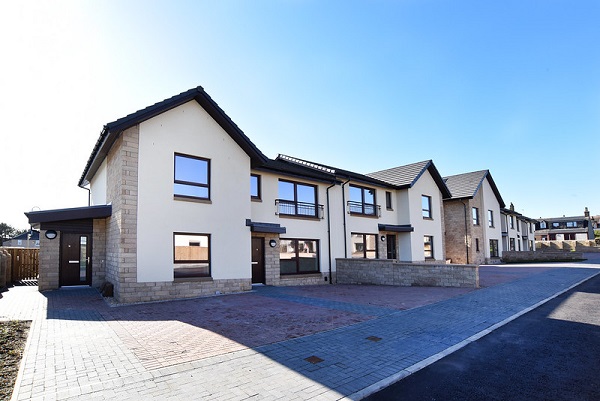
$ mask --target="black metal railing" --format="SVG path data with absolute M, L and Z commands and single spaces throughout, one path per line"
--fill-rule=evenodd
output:
M 347 203 L 348 213 L 353 214 L 359 214 L 369 216 L 375 216 L 380 217 L 381 213 L 381 209 L 380 205 L 366 203 L 353 201 L 348 201 Z
M 299 217 L 316 218 L 322 219 L 324 211 L 324 206 L 322 205 L 311 203 L 290 201 L 288 200 L 276 199 L 275 202 L 276 210 L 275 214 L 278 215 L 295 216 Z

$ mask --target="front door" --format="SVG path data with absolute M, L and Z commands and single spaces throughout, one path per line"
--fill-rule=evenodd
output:
M 90 262 L 91 250 L 91 235 L 87 234 L 83 234 L 61 233 L 61 246 L 60 269 L 60 286 L 85 285 L 91 285 L 91 266 Z
M 396 235 L 392 235 L 388 234 L 387 237 L 387 259 L 397 259 L 396 237 Z
M 265 284 L 265 276 L 264 253 L 264 238 L 252 237 L 252 284 Z

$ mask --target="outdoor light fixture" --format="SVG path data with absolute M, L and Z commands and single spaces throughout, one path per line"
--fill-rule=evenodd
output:
M 385 241 L 386 238 L 385 235 L 381 235 L 381 240 L 382 242 Z
M 269 242 L 270 247 L 274 248 L 274 246 L 275 248 L 277 244 L 276 240 L 272 239 Z
M 54 230 L 47 230 L 45 233 L 46 238 L 50 239 L 51 240 L 56 238 L 57 236 L 57 232 Z

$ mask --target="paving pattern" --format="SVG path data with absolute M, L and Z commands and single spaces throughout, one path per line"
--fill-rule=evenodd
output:
M 575 265 L 535 268 L 501 267 L 482 269 L 482 281 L 488 273 L 489 286 L 480 290 L 350 286 L 330 286 L 283 288 L 261 287 L 252 293 L 182 301 L 111 307 L 91 288 L 64 289 L 40 294 L 34 287 L 13 287 L 0 298 L 0 318 L 33 320 L 15 399 L 205 399 L 209 400 L 280 399 L 357 399 L 401 374 L 409 372 L 424 361 L 599 272 L 598 265 Z

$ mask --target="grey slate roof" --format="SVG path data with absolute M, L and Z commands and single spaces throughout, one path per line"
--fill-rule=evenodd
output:
M 452 195 L 431 159 L 424 161 L 396 167 L 367 174 L 367 176 L 389 183 L 401 189 L 411 188 L 426 170 L 428 170 L 437 184 L 444 198 L 448 198 Z
M 201 86 L 198 86 L 126 116 L 105 125 L 97 141 L 85 167 L 79 182 L 79 186 L 86 185 L 97 170 L 115 141 L 124 130 L 192 100 L 196 101 L 231 137 L 250 157 L 253 166 L 265 163 L 268 159 L 250 140 L 242 131 L 204 90 Z
M 489 170 L 483 170 L 445 177 L 444 180 L 451 193 L 451 199 L 473 198 L 483 183 L 485 179 L 487 179 L 499 203 L 501 208 L 505 208 L 505 204 L 493 179 Z

